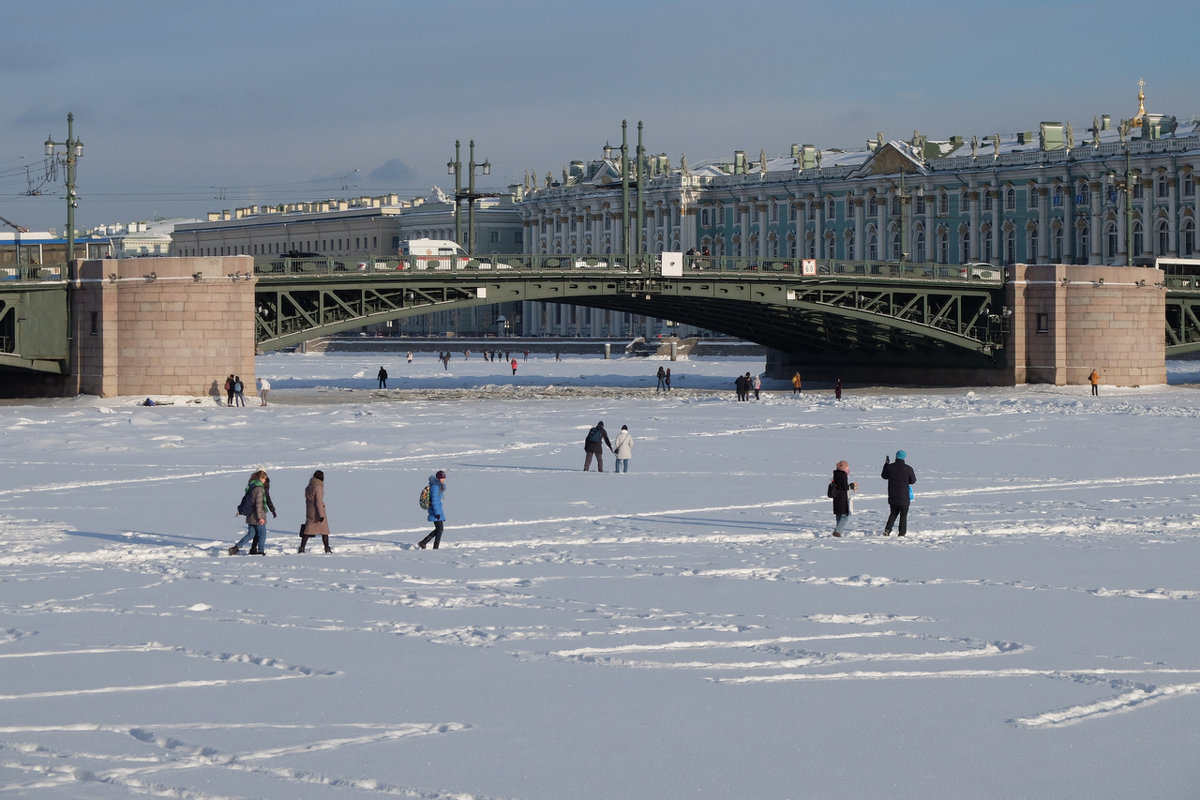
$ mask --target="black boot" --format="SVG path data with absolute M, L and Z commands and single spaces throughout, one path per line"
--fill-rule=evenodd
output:
M 239 551 L 238 547 L 235 545 L 228 548 L 228 554 L 232 556 L 233 555 L 238 555 Z

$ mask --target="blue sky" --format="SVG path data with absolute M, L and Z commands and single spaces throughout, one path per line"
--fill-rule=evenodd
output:
M 631 145 L 641 119 L 647 150 L 695 163 L 731 158 L 734 150 L 783 155 L 794 142 L 855 149 L 881 130 L 887 138 L 966 136 L 1035 129 L 1041 120 L 1069 121 L 1081 132 L 1098 113 L 1127 118 L 1136 110 L 1137 79 L 1146 80 L 1147 109 L 1188 119 L 1200 113 L 1194 39 L 1200 14 L 1194 3 L 1172 0 L 975 3 L 848 1 L 842 3 L 613 0 L 604 3 L 451 0 L 235 1 L 59 0 L 52 5 L 14 0 L 3 4 L 5 36 L 0 58 L 0 216 L 36 229 L 65 226 L 62 178 L 31 198 L 26 188 L 43 182 L 45 139 L 65 140 L 68 111 L 85 146 L 78 172 L 78 226 L 187 215 L 243 205 L 390 192 L 411 196 L 454 185 L 446 170 L 456 139 L 477 141 L 477 160 L 489 159 L 493 170 L 476 188 L 500 188 L 523 179 L 526 170 L 559 175 L 567 161 L 598 157 L 606 141 L 619 144 L 621 119 L 629 120 Z

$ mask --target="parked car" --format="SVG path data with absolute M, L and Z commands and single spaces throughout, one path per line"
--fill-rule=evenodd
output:
M 993 280 L 998 280 L 1002 277 L 1000 268 L 987 262 L 967 262 L 960 266 L 965 270 L 965 275 L 961 276 L 972 279 Z

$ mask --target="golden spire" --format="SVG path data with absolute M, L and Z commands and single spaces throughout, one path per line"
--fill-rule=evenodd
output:
M 1139 91 L 1138 95 L 1139 107 L 1137 114 L 1131 122 L 1131 127 L 1141 127 L 1146 113 L 1144 106 L 1144 101 L 1145 97 L 1144 90 L 1145 81 L 1139 78 Z

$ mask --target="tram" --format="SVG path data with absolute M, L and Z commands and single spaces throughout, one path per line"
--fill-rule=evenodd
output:
M 0 232 L 0 281 L 61 279 L 65 273 L 67 243 L 65 238 L 53 236 L 45 232 Z M 75 238 L 75 256 L 79 259 L 98 259 L 111 256 L 113 252 L 112 240 L 105 238 Z

